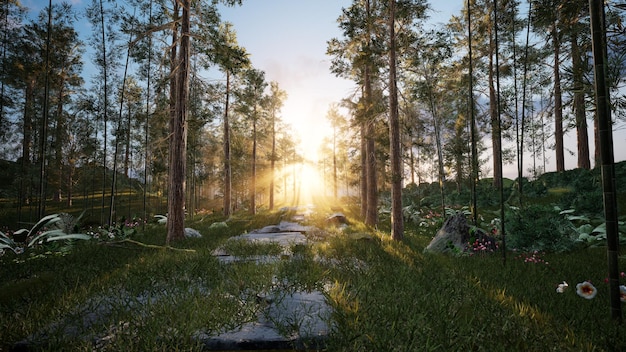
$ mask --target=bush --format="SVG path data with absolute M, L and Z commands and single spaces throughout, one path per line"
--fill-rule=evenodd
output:
M 571 223 L 552 207 L 539 205 L 531 205 L 522 209 L 508 211 L 505 224 L 507 247 L 523 251 L 544 251 L 559 252 L 568 250 L 573 248 L 575 229 Z

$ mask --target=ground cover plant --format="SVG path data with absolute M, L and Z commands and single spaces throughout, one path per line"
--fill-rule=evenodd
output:
M 325 223 L 326 211 L 322 207 L 305 222 L 320 229 L 307 234 L 310 244 L 293 246 L 290 258 L 280 258 L 281 250 L 274 245 L 227 241 L 231 237 L 276 223 L 290 215 L 283 212 L 262 212 L 255 216 L 239 213 L 227 220 L 216 214 L 190 219 L 187 225 L 201 231 L 203 238 L 190 238 L 165 248 L 165 227 L 151 220 L 144 229 L 131 221 L 91 233 L 91 240 L 60 240 L 31 247 L 20 254 L 6 249 L 0 259 L 0 350 L 7 350 L 28 339 L 32 350 L 166 351 L 203 349 L 198 336 L 230 330 L 253 320 L 265 305 L 259 298 L 274 290 L 321 290 L 332 308 L 331 333 L 325 349 L 329 351 L 436 351 L 459 350 L 488 351 L 626 351 L 625 327 L 610 321 L 606 262 L 601 223 L 596 214 L 579 214 L 573 209 L 552 208 L 550 217 L 543 217 L 547 205 L 529 207 L 517 221 L 507 221 L 511 237 L 539 228 L 532 243 L 546 243 L 546 246 L 510 246 L 505 258 L 500 250 L 493 252 L 480 244 L 470 243 L 471 250 L 453 255 L 425 255 L 423 251 L 444 219 L 439 209 L 415 205 L 417 201 L 407 204 L 405 241 L 397 242 L 389 239 L 389 220 L 382 206 L 380 227 L 374 230 L 360 223 L 351 209 L 345 209 L 350 224 L 344 228 Z M 252 261 L 224 264 L 215 257 L 214 250 L 223 246 L 239 256 L 279 255 L 280 260 L 257 263 Z M 478 226 L 497 237 L 498 221 L 496 211 L 486 210 Z M 626 271 L 625 258 L 619 259 L 620 270 Z M 447 212 L 464 211 L 451 204 Z M 284 326 L 286 335 L 295 327 Z M 543 197 L 550 197 L 550 184 Z

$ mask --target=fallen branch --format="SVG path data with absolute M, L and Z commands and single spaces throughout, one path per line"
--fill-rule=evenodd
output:
M 123 239 L 123 240 L 111 242 L 106 242 L 107 245 L 113 245 L 117 246 L 124 243 L 129 243 L 137 245 L 142 247 L 154 249 L 167 249 L 177 251 L 187 252 L 194 253 L 197 251 L 193 249 L 176 248 L 171 246 L 163 246 L 146 244 L 135 240 L 129 239 Z

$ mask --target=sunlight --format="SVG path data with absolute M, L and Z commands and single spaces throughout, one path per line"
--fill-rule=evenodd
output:
M 314 163 L 310 161 L 305 161 L 296 165 L 296 182 L 297 186 L 296 193 L 297 195 L 295 205 L 301 205 L 318 204 L 325 194 L 323 175 Z

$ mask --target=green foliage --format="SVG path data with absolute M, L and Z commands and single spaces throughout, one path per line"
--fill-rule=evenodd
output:
M 505 266 L 498 256 L 425 256 L 421 253 L 432 237 L 432 229 L 408 222 L 404 242 L 389 241 L 386 233 L 370 233 L 375 240 L 358 240 L 338 232 L 325 237 L 323 241 L 291 247 L 292 259 L 263 264 L 248 262 L 222 264 L 212 254 L 213 250 L 229 242 L 227 238 L 276 222 L 275 214 L 265 214 L 252 218 L 236 214 L 225 227 L 211 229 L 211 224 L 225 219 L 216 217 L 188 224 L 204 233 L 204 237 L 179 244 L 195 249 L 194 253 L 156 250 L 144 247 L 124 248 L 108 242 L 84 241 L 66 256 L 32 256 L 30 260 L 17 263 L 14 255 L 0 256 L 0 349 L 9 350 L 15 342 L 44 331 L 49 339 L 36 347 L 45 350 L 122 350 L 126 351 L 169 350 L 201 351 L 202 347 L 194 337 L 203 332 L 210 334 L 237 328 L 255 318 L 265 304 L 258 300 L 273 290 L 323 290 L 332 309 L 332 333 L 326 347 L 327 351 L 412 351 L 435 350 L 541 351 L 547 348 L 565 351 L 602 351 L 626 349 L 626 343 L 607 313 L 608 288 L 601 283 L 606 276 L 605 250 L 592 248 L 566 253 L 545 253 L 535 260 L 510 259 Z M 234 243 L 230 249 L 245 255 L 278 253 L 278 248 L 257 244 Z M 589 301 L 578 297 L 572 287 L 585 280 L 592 280 L 599 290 L 598 297 Z M 147 244 L 162 244 L 166 238 L 163 226 L 152 225 L 140 236 Z M 562 294 L 555 293 L 557 284 L 568 281 L 571 287 Z M 570 222 L 578 224 L 587 221 L 568 212 Z M 80 325 L 88 314 L 95 319 L 90 326 Z M 284 326 L 285 334 L 293 330 L 293 326 Z M 67 336 L 66 331 L 75 331 L 77 335 Z M 367 228 L 357 224 L 360 232 Z
M 520 209 L 509 209 L 506 214 L 505 229 L 508 247 L 514 249 L 525 251 L 547 251 L 560 252 L 571 249 L 574 244 L 576 230 L 570 221 L 563 216 L 558 210 L 553 207 L 538 205 L 530 205 Z
M 79 219 L 74 220 L 74 218 L 67 214 L 52 214 L 41 218 L 31 229 L 21 229 L 14 232 L 13 236 L 24 236 L 29 241 L 26 245 L 27 248 L 59 241 L 80 240 L 88 240 L 92 238 L 90 235 L 72 232 L 77 229 L 76 224 Z M 0 231 L 0 250 L 8 249 L 12 250 L 15 254 L 22 254 L 25 249 L 4 233 Z

